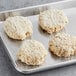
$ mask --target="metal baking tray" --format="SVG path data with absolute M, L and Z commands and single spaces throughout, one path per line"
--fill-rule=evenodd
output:
M 76 63 L 76 57 L 64 58 L 59 58 L 51 54 L 48 49 L 48 44 L 49 38 L 50 36 L 46 33 L 43 32 L 38 25 L 38 14 L 42 11 L 53 8 L 62 9 L 67 15 L 69 20 L 69 24 L 65 27 L 63 31 L 65 31 L 71 34 L 72 35 L 76 35 L 76 25 L 75 27 L 76 21 L 76 0 L 66 0 L 64 1 L 63 1 L 52 3 L 41 5 L 35 6 L 24 8 L 13 10 L 8 11 L 0 12 L 0 36 L 4 44 L 4 47 L 6 47 L 6 51 L 9 56 L 9 59 L 10 57 L 12 63 L 16 70 L 22 73 L 23 73 L 27 74 L 36 72 L 50 69 L 62 66 L 71 64 Z M 32 21 L 33 25 L 33 30 L 34 32 L 32 37 L 31 38 L 31 39 L 35 39 L 43 43 L 48 52 L 48 54 L 45 61 L 42 65 L 38 66 L 27 66 L 27 65 L 22 63 L 18 61 L 17 62 L 17 58 L 16 56 L 17 52 L 21 45 L 23 41 L 11 40 L 13 39 L 8 38 L 8 37 L 5 33 L 3 29 L 3 22 L 7 17 L 11 16 L 15 16 L 16 15 L 26 16 Z

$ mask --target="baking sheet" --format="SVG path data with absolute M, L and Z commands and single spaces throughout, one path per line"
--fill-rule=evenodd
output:
M 0 22 L 0 29 L 1 37 L 6 48 L 7 48 L 6 52 L 7 50 L 10 56 L 10 58 L 13 64 L 17 71 L 18 69 L 19 72 L 26 73 L 31 73 L 44 70 L 53 68 L 58 67 L 64 65 L 75 63 L 76 63 L 76 57 L 64 58 L 59 58 L 55 56 L 50 53 L 48 47 L 48 42 L 50 37 L 45 31 L 44 33 L 40 27 L 39 28 L 38 21 L 38 15 L 34 15 L 32 16 L 28 16 L 28 18 L 32 21 L 33 25 L 33 29 L 34 33 L 33 33 L 32 37 L 26 39 L 35 39 L 43 43 L 45 47 L 47 50 L 48 54 L 46 58 L 44 63 L 42 65 L 38 66 L 27 66 L 27 65 L 22 63 L 19 61 L 17 61 L 17 59 L 16 55 L 18 50 L 23 42 L 24 41 L 11 40 L 13 39 L 8 38 L 8 37 L 5 33 L 3 29 L 3 22 Z M 75 33 L 76 29 L 76 24 L 75 26 L 76 22 L 76 7 L 72 7 L 74 8 L 63 9 L 63 10 L 66 14 L 68 16 L 69 22 L 69 23 L 62 31 L 70 33 L 71 35 L 75 35 L 76 37 L 76 31 Z

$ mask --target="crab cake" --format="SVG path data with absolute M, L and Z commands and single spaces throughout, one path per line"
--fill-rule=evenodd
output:
M 64 12 L 62 10 L 54 9 L 49 9 L 51 10 L 47 10 L 45 11 L 40 13 L 39 18 L 39 24 L 42 29 L 46 31 L 50 34 L 54 32 L 57 32 L 61 30 L 62 28 L 63 30 L 63 26 L 64 28 L 67 23 L 68 23 L 68 19 Z
M 42 43 L 39 42 L 35 40 L 25 40 L 18 52 L 17 54 L 18 60 L 20 60 L 22 62 L 26 63 L 28 65 L 39 65 L 43 63 L 47 54 L 47 52 L 45 48 Z
M 76 37 L 74 36 L 72 36 L 66 33 L 59 33 L 56 35 L 55 36 L 52 40 L 49 41 L 49 47 L 51 52 L 56 55 L 60 57 L 69 57 L 75 55 L 76 55 Z
M 26 38 L 27 37 L 31 36 L 33 32 L 33 27 L 31 22 L 27 17 L 17 16 L 13 16 L 15 17 L 11 17 L 7 18 L 5 22 L 4 23 L 4 30 L 7 35 L 11 38 L 13 39 L 22 40 Z

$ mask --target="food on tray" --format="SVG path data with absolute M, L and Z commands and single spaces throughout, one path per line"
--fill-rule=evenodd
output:
M 57 33 L 59 34 L 55 35 L 53 39 L 49 41 L 49 47 L 51 52 L 56 55 L 60 57 L 68 57 L 72 56 L 76 54 L 76 37 L 74 36 L 72 36 L 66 33 Z
M 18 52 L 17 55 L 18 59 L 22 61 L 20 62 L 23 62 L 27 64 L 28 65 L 39 65 L 43 63 L 47 54 L 47 52 L 45 48 L 42 43 L 39 42 L 35 40 L 25 40 Z
M 13 16 L 15 17 L 11 17 L 7 18 L 5 22 L 4 23 L 4 30 L 9 37 L 13 39 L 23 40 L 24 39 L 27 37 L 31 36 L 33 32 L 33 27 L 31 22 L 27 17 L 17 16 Z
M 62 28 L 63 30 L 63 26 L 64 28 L 67 23 L 68 23 L 68 19 L 64 12 L 61 10 L 55 9 L 51 9 L 40 13 L 39 18 L 39 24 L 42 29 L 46 31 L 50 34 L 54 32 L 57 32 L 61 30 Z

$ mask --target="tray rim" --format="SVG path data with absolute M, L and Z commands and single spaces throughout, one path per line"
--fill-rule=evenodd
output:
M 33 8 L 44 6 L 55 4 L 59 4 L 64 3 L 71 1 L 75 1 L 73 0 L 61 0 L 63 1 L 59 1 L 47 3 L 38 5 L 25 7 L 16 9 L 9 10 L 1 11 L 0 14 L 3 13 L 5 13 L 17 11 L 24 10 L 28 9 Z

